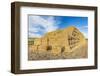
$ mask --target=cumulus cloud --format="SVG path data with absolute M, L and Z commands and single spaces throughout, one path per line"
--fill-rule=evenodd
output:
M 43 16 L 29 16 L 29 37 L 40 37 L 46 33 L 49 32 L 53 31 L 59 28 L 57 25 L 57 22 L 53 16 L 45 16 L 47 17 Z

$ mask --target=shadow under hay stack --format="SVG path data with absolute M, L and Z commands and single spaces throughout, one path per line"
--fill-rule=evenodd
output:
M 37 60 L 52 59 L 60 59 L 75 58 L 86 58 L 87 56 L 87 42 L 85 38 L 81 32 L 76 28 L 74 26 L 70 26 L 70 27 L 64 29 L 51 32 L 50 32 L 46 34 L 42 37 L 40 38 L 34 39 L 34 44 L 29 46 L 29 60 Z M 80 56 L 78 53 L 82 53 L 85 55 L 80 54 Z M 85 47 L 85 49 L 81 49 L 84 47 Z M 75 53 L 76 51 L 77 53 Z

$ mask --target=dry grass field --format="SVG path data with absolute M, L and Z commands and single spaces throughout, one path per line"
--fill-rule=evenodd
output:
M 72 52 L 65 53 L 65 52 L 55 55 L 51 53 L 53 52 L 49 51 L 45 51 L 41 53 L 37 51 L 33 51 L 29 48 L 33 45 L 29 45 L 28 56 L 28 60 L 48 60 L 61 59 L 74 59 L 87 58 L 88 56 L 88 40 L 85 41 L 87 42 L 78 46 L 74 49 L 73 50 Z M 55 51 L 56 51 L 56 50 L 55 49 Z

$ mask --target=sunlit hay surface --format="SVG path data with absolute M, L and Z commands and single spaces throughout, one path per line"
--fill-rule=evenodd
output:
M 39 51 L 34 51 L 33 53 L 33 51 L 29 49 L 28 54 L 28 60 L 47 60 L 60 59 L 74 59 L 87 58 L 88 56 L 88 42 L 86 39 L 86 43 L 74 49 L 72 52 L 68 53 L 62 53 L 55 55 L 53 54 L 49 51 L 45 52 L 47 51 L 45 51 L 41 53 L 37 52 Z M 30 46 L 29 47 L 30 49 Z

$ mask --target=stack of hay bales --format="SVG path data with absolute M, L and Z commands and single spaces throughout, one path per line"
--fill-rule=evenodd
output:
M 32 47 L 33 51 L 37 51 L 41 53 L 48 52 L 49 49 L 49 52 L 53 55 L 59 55 L 63 53 L 69 53 L 73 51 L 74 51 L 75 48 L 85 43 L 86 42 L 85 38 L 81 32 L 76 28 L 72 26 L 69 27 L 62 30 L 59 30 L 47 33 L 46 35 L 41 38 L 37 39 L 34 40 L 34 45 L 32 45 Z

